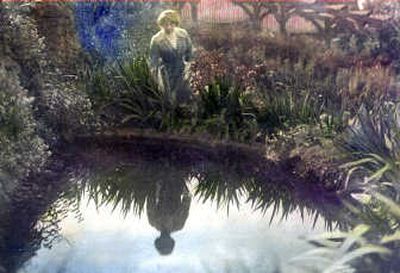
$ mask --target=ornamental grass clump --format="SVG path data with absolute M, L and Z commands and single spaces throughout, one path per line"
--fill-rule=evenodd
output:
M 151 73 L 146 56 L 138 56 L 133 61 L 129 60 L 116 63 L 110 68 L 99 68 L 93 72 L 89 72 L 85 77 L 89 79 L 86 85 L 87 90 L 95 106 L 96 113 L 98 118 L 105 126 L 118 127 L 150 128 L 163 131 L 176 129 L 183 124 L 188 117 L 187 109 L 178 105 L 174 99 L 160 89 L 156 80 Z
M 250 142 L 254 140 L 257 132 L 257 125 L 254 107 L 248 94 L 235 85 L 232 79 L 226 78 L 216 80 L 211 84 L 207 85 L 199 95 L 198 102 L 198 108 L 195 123 L 195 130 L 207 132 L 222 139 L 230 139 L 240 141 Z

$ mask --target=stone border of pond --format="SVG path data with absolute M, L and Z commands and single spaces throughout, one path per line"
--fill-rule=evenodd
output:
M 340 162 L 328 159 L 325 152 L 315 146 L 307 148 L 293 150 L 278 159 L 270 158 L 267 152 L 267 145 L 258 143 L 247 144 L 235 142 L 227 140 L 217 140 L 199 136 L 185 135 L 180 135 L 149 130 L 140 130 L 128 128 L 123 128 L 110 131 L 105 131 L 89 135 L 85 135 L 77 136 L 72 142 L 80 146 L 96 144 L 95 145 L 112 149 L 127 149 L 144 150 L 148 153 L 154 152 L 156 154 L 164 153 L 179 152 L 183 158 L 205 158 L 218 161 L 224 161 L 228 158 L 237 158 L 237 160 L 242 162 L 249 161 L 245 164 L 250 169 L 258 171 L 268 169 L 274 170 L 272 175 L 276 177 L 276 181 L 291 180 L 298 186 L 307 184 L 311 184 L 340 196 L 348 195 L 341 191 L 345 179 L 345 175 L 339 168 Z M 254 164 L 253 168 L 248 166 Z

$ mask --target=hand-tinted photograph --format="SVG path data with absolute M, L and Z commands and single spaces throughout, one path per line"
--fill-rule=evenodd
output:
M 8 0 L 0 0 L 0 273 L 399 273 L 400 267 L 400 0 Z

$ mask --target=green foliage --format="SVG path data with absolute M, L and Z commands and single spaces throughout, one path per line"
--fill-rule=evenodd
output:
M 89 78 L 88 91 L 103 123 L 112 127 L 119 126 L 142 128 L 149 128 L 166 131 L 207 134 L 222 139 L 249 142 L 253 141 L 256 137 L 285 132 L 302 125 L 316 126 L 322 138 L 333 138 L 347 126 L 348 119 L 355 113 L 354 109 L 364 103 L 371 109 L 377 100 L 382 101 L 387 99 L 393 76 L 391 70 L 380 65 L 370 67 L 358 66 L 354 69 L 350 69 L 352 63 L 358 63 L 346 55 L 334 53 L 334 60 L 329 61 L 330 52 L 313 52 L 314 45 L 306 47 L 306 42 L 302 41 L 303 48 L 292 46 L 288 56 L 276 56 L 266 52 L 265 60 L 259 58 L 265 53 L 255 52 L 250 44 L 250 55 L 237 58 L 240 54 L 240 45 L 232 44 L 232 48 L 216 51 L 199 50 L 190 70 L 191 77 L 190 82 L 197 100 L 188 106 L 184 107 L 178 105 L 159 89 L 157 83 L 151 74 L 145 56 L 139 56 L 132 61 L 126 60 L 112 68 L 102 68 L 95 70 Z M 267 38 L 253 37 L 257 46 Z M 239 35 L 236 39 L 242 43 L 244 38 Z M 279 45 L 284 47 L 284 41 L 279 41 Z M 311 57 L 311 51 L 317 56 Z
M 348 162 L 342 166 L 348 171 L 346 186 L 347 191 L 355 190 L 364 193 L 355 195 L 356 202 L 347 205 L 361 224 L 350 231 L 343 231 L 338 234 L 329 234 L 310 241 L 319 246 L 297 259 L 301 264 L 306 265 L 305 260 L 312 260 L 314 264 L 324 264 L 324 268 L 320 268 L 314 272 L 358 272 L 368 267 L 368 272 L 398 272 L 400 268 L 399 260 L 400 254 L 399 249 L 400 229 L 399 180 L 400 176 L 399 163 L 399 103 L 386 103 L 371 112 L 362 107 L 352 124 L 338 140 L 338 146 L 342 148 Z
M 375 53 L 376 55 L 381 54 L 391 62 L 397 73 L 400 73 L 400 60 L 399 56 L 400 40 L 400 30 L 399 23 L 398 19 L 396 20 L 391 20 L 385 23 L 381 30 L 378 33 L 378 37 L 379 45 Z
M 18 79 L 15 75 L 7 71 L 4 66 L 0 66 L 0 175 L 1 173 L 0 188 L 4 182 L 7 189 L 10 185 L 6 184 L 13 182 L 11 178 L 18 179 L 23 177 L 32 171 L 38 171 L 45 161 L 48 156 L 47 146 L 41 138 L 37 134 L 37 123 L 35 120 L 32 106 L 33 98 L 28 96 L 27 91 L 20 86 Z M 3 176 L 6 174 L 11 177 Z
M 93 105 L 93 108 L 96 114 L 102 111 L 102 107 L 109 103 L 113 98 L 113 92 L 114 88 L 111 86 L 111 82 L 109 80 L 109 71 L 104 67 L 96 66 L 90 69 L 80 71 L 81 76 L 84 80 L 80 84 L 87 93 Z
M 38 127 L 36 133 L 51 146 L 58 144 L 62 140 L 73 134 L 86 131 L 91 124 L 91 104 L 84 92 L 77 89 L 73 75 L 64 75 L 63 70 L 56 66 L 55 61 L 51 58 L 47 47 L 52 37 L 41 37 L 39 32 L 38 21 L 32 18 L 35 13 L 31 11 L 37 6 L 33 3 L 22 4 L 18 3 L 8 3 L 2 6 L 2 22 L 0 34 L 0 40 L 4 42 L 0 52 L 1 62 L 16 74 L 16 79 L 22 87 L 26 89 L 29 96 L 33 98 L 32 105 L 34 112 L 34 117 Z
M 144 57 L 140 57 L 131 62 L 120 64 L 116 70 L 115 77 L 119 79 L 117 86 L 121 93 L 121 96 L 116 101 L 117 105 L 127 114 L 121 122 L 124 123 L 131 121 L 137 121 L 140 126 L 146 126 L 147 124 L 152 127 L 161 128 L 165 113 L 168 107 L 168 101 L 158 87 L 156 82 L 151 75 L 150 69 L 146 60 Z
M 148 63 L 145 57 L 141 56 L 136 59 L 115 65 L 111 70 L 101 69 L 87 75 L 89 79 L 87 89 L 99 116 L 105 119 L 113 119 L 110 123 L 119 126 L 129 126 L 137 128 L 150 128 L 165 131 L 182 131 L 208 133 L 222 139 L 232 139 L 240 141 L 249 141 L 254 139 L 256 124 L 249 96 L 235 86 L 233 82 L 225 79 L 216 81 L 206 87 L 199 95 L 196 102 L 186 105 L 178 105 L 174 99 L 160 89 L 156 81 L 151 74 Z
M 184 107 L 177 105 L 175 101 L 160 89 L 156 81 L 152 75 L 147 60 L 144 56 L 140 56 L 131 61 L 126 61 L 114 64 L 110 69 L 98 68 L 92 72 L 88 72 L 85 78 L 87 79 L 86 88 L 95 106 L 95 109 L 102 122 L 108 125 L 121 126 L 131 126 L 137 128 L 150 128 L 160 130 L 166 130 L 175 129 L 179 125 L 178 118 L 184 124 L 184 119 L 187 118 Z
M 63 74 L 64 68 L 57 67 L 49 55 L 49 40 L 54 37 L 41 37 L 39 24 L 38 20 L 33 19 L 35 3 L 0 3 L 0 10 L 0 70 L 0 201 L 4 206 L 3 201 L 14 195 L 14 191 L 27 176 L 38 174 L 48 162 L 53 149 L 69 136 L 79 133 L 83 135 L 91 124 L 91 104 L 84 92 L 77 89 L 74 80 L 74 76 Z
M 371 254 L 382 254 L 386 255 L 390 253 L 390 250 L 377 244 L 371 244 L 366 237 L 366 233 L 371 229 L 366 225 L 359 225 L 349 232 L 337 232 L 329 233 L 308 238 L 309 241 L 319 246 L 291 260 L 292 263 L 297 263 L 300 267 L 307 268 L 309 272 L 335 273 L 340 272 L 344 273 L 357 272 L 354 266 L 354 262 L 361 258 Z
M 288 65 L 275 72 L 255 76 L 257 89 L 253 91 L 246 83 L 250 79 L 238 79 L 239 75 L 228 76 L 228 71 L 222 69 L 216 78 L 209 78 L 207 83 L 199 78 L 196 100 L 187 106 L 178 105 L 173 99 L 161 90 L 150 72 L 146 58 L 142 56 L 136 58 L 132 61 L 128 61 L 115 65 L 111 68 L 101 68 L 88 73 L 86 87 L 101 121 L 110 126 L 120 126 L 140 128 L 149 128 L 166 131 L 205 133 L 221 139 L 228 139 L 244 142 L 252 142 L 260 132 L 274 133 L 278 130 L 286 130 L 301 124 L 313 124 L 321 128 L 324 136 L 333 137 L 337 131 L 342 130 L 344 112 L 341 108 L 341 100 L 335 92 L 335 83 L 329 78 L 319 80 L 314 78 L 312 67 L 304 67 L 299 64 L 293 70 L 288 70 Z M 242 74 L 246 75 L 254 72 L 241 68 Z M 192 71 L 196 75 L 201 75 L 201 71 L 196 72 Z M 196 69 L 204 66 L 199 65 Z
M 254 211 L 264 214 L 268 214 L 270 224 L 274 221 L 281 221 L 285 219 L 295 211 L 300 212 L 301 217 L 308 216 L 313 217 L 315 225 L 319 217 L 323 216 L 327 230 L 332 230 L 336 227 L 344 228 L 347 224 L 345 219 L 338 219 L 337 214 L 337 208 L 333 207 L 329 208 L 329 204 L 325 209 L 319 202 L 314 202 L 312 198 L 305 196 L 298 197 L 295 189 L 288 183 L 276 183 L 272 177 L 270 181 L 266 181 L 265 176 L 249 175 L 235 170 L 234 164 L 227 168 L 223 168 L 219 166 L 207 166 L 207 170 L 192 171 L 190 177 L 195 178 L 194 196 L 203 202 L 212 201 L 216 204 L 218 208 L 225 208 L 228 214 L 232 206 L 239 208 L 241 204 L 245 203 L 250 204 Z
M 42 123 L 45 127 L 44 129 L 44 134 L 48 137 L 52 135 L 59 141 L 68 140 L 79 134 L 84 134 L 92 131 L 96 126 L 93 113 L 91 101 L 84 91 L 77 88 L 76 84 L 60 79 L 51 84 L 49 83 L 43 93 L 38 99 L 40 102 L 40 111 L 42 113 Z M 50 144 L 53 141 L 49 140 Z
M 398 180 L 400 176 L 399 161 L 400 150 L 399 131 L 399 117 L 400 111 L 399 104 L 387 103 L 375 111 L 368 112 L 365 108 L 361 108 L 360 112 L 354 122 L 338 140 L 338 146 L 341 147 L 348 159 L 348 162 L 342 166 L 347 169 L 349 174 L 348 181 L 353 182 L 356 187 L 361 185 L 356 184 L 357 179 L 350 180 L 353 173 L 357 173 L 363 178 L 363 187 L 379 186 L 381 190 L 385 189 L 391 191 L 400 192 Z
M 260 127 L 265 129 L 270 132 L 278 130 L 287 130 L 302 124 L 317 125 L 322 129 L 325 136 L 332 136 L 343 128 L 343 117 L 345 113 L 343 107 L 343 101 L 339 94 L 334 78 L 327 76 L 320 78 L 314 75 L 315 64 L 310 64 L 306 66 L 298 63 L 292 67 L 287 63 L 280 68 L 260 75 L 257 80 L 257 96 L 260 106 L 258 110 L 258 120 Z
M 362 222 L 362 223 L 353 228 L 349 231 L 338 231 L 331 233 L 307 237 L 308 241 L 317 247 L 293 259 L 292 262 L 302 267 L 308 267 L 311 272 L 364 272 L 364 268 L 368 268 L 368 272 L 398 272 L 400 265 L 398 261 L 400 254 L 399 249 L 400 235 L 400 205 L 390 198 L 376 192 L 368 193 L 368 198 L 359 199 L 358 207 L 348 204 L 349 207 Z
M 272 130 L 279 128 L 283 129 L 292 127 L 296 124 L 304 123 L 306 124 L 311 123 L 315 123 L 322 112 L 314 106 L 313 108 L 311 94 L 306 90 L 304 94 L 298 95 L 290 86 L 277 82 L 279 87 L 277 89 L 269 90 L 263 93 L 265 105 L 263 107 L 260 111 L 259 117 L 259 121 L 262 127 Z M 285 90 L 278 90 L 282 88 Z
M 246 94 L 241 90 L 230 80 L 226 78 L 224 79 L 218 80 L 207 86 L 204 91 L 200 93 L 198 104 L 198 110 L 196 124 L 196 130 L 204 131 L 204 130 L 222 139 L 231 139 L 239 141 L 252 141 L 257 133 L 257 125 L 254 113 L 254 107 L 251 102 L 249 94 Z

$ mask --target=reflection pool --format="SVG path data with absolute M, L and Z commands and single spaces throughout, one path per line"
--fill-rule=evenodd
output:
M 108 150 L 97 149 L 78 153 L 71 153 L 60 174 L 48 181 L 60 185 L 53 199 L 46 199 L 37 206 L 34 196 L 18 203 L 20 212 L 23 205 L 31 217 L 13 219 L 5 230 L 5 266 L 10 272 L 29 273 L 65 273 L 190 272 L 198 273 L 215 272 L 304 272 L 291 260 L 313 247 L 303 238 L 344 227 L 346 223 L 340 215 L 342 211 L 339 199 L 322 192 L 311 185 L 304 184 L 300 187 L 285 175 L 280 176 L 278 167 L 262 169 L 257 158 L 253 163 L 244 157 L 236 155 L 229 160 L 217 160 L 209 156 L 192 156 L 196 153 L 146 152 L 121 151 L 112 154 Z M 38 185 L 39 193 L 44 184 L 42 180 Z

